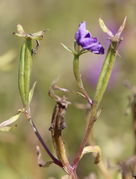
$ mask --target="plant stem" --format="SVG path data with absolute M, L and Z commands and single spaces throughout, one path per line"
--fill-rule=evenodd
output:
M 72 170 L 72 168 L 68 160 L 68 158 L 66 152 L 64 143 L 62 133 L 63 128 L 64 130 L 64 116 L 66 112 L 68 106 L 68 102 L 65 98 L 61 98 L 60 101 L 57 101 L 56 105 L 55 105 L 52 117 L 50 130 L 51 132 L 52 138 L 53 140 L 54 148 L 58 157 L 61 162 L 64 169 L 68 174 L 71 174 Z
M 80 148 L 74 160 L 73 165 L 74 168 L 77 168 L 78 164 L 80 160 L 81 155 L 84 148 L 87 143 L 89 137 L 92 130 L 94 124 L 97 118 L 97 114 L 98 108 L 100 104 L 107 87 L 110 77 L 113 66 L 115 61 L 116 53 L 118 42 L 113 41 L 112 43 L 112 40 L 108 50 L 103 66 L 101 71 L 97 85 L 95 94 L 94 99 L 94 101 L 88 114 L 87 120 L 88 122 L 87 128 L 86 128 L 84 137 L 81 143 Z M 74 72 L 75 77 L 78 83 L 78 87 L 79 86 L 81 90 L 83 86 L 82 84 L 81 77 L 79 70 L 79 58 L 75 57 L 74 60 L 75 61 L 73 67 L 75 71 Z M 83 89 L 84 91 L 84 88 Z
M 78 177 L 76 173 L 76 171 L 72 171 L 74 172 L 70 175 L 70 179 L 78 179 Z
M 43 147 L 47 153 L 54 162 L 56 164 L 61 167 L 62 167 L 62 164 L 57 158 L 56 159 L 50 151 L 43 139 L 38 130 L 35 124 L 31 118 L 30 112 L 27 112 L 31 110 L 26 110 L 24 113 L 25 117 L 29 120 L 31 126 L 36 136 Z
M 77 82 L 79 88 L 84 96 L 87 100 L 90 105 L 92 105 L 92 101 L 89 96 L 87 92 L 84 87 L 82 80 L 81 75 L 79 68 L 79 55 L 77 54 L 74 55 L 73 66 L 73 70 L 75 78 Z
M 90 133 L 93 127 L 94 123 L 96 120 L 96 105 L 94 104 L 93 103 L 90 111 L 87 117 L 88 120 L 86 121 L 89 121 L 86 129 L 84 137 L 80 145 L 80 149 L 79 149 L 78 153 L 77 153 L 73 163 L 73 167 L 76 168 L 77 168 L 78 164 L 80 160 L 81 155 L 85 146 L 87 143 L 88 139 L 90 135 Z

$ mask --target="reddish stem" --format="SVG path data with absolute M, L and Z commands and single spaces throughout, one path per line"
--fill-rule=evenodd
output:
M 73 165 L 72 165 L 74 169 L 76 169 L 80 160 L 81 155 L 86 144 L 87 144 L 88 140 L 89 137 L 95 121 L 96 121 L 96 108 L 95 104 L 93 104 L 91 110 L 88 115 L 88 120 L 89 122 L 87 126 L 87 129 L 86 129 L 84 137 L 80 145 L 80 148 L 76 155 L 76 156 L 73 162 Z

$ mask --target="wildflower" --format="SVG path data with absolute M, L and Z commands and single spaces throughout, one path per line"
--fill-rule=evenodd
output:
M 95 54 L 104 54 L 104 49 L 100 43 L 101 42 L 98 42 L 97 38 L 92 37 L 91 33 L 86 29 L 86 22 L 81 22 L 79 25 L 78 29 L 75 35 L 75 39 L 77 44 L 79 45 L 84 49 L 90 51 Z

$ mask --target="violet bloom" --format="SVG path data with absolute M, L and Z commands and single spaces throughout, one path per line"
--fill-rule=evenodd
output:
M 97 38 L 92 37 L 91 33 L 86 29 L 86 22 L 81 22 L 79 25 L 78 29 L 75 35 L 75 39 L 78 45 L 80 45 L 83 49 L 93 52 L 95 54 L 104 54 L 104 49 L 100 43 L 101 42 L 98 42 Z

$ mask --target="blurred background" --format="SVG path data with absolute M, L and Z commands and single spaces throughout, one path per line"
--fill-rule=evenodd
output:
M 93 36 L 97 36 L 99 40 L 107 51 L 109 42 L 107 36 L 101 31 L 98 21 L 99 17 L 103 18 L 108 27 L 109 27 L 114 34 L 122 22 L 125 16 L 127 16 L 127 25 L 123 35 L 124 39 L 120 46 L 119 51 L 120 56 L 118 56 L 107 91 L 106 91 L 102 105 L 102 113 L 94 128 L 93 135 L 96 144 L 100 146 L 102 150 L 104 160 L 112 163 L 116 163 L 126 159 L 133 154 L 134 146 L 134 140 L 132 126 L 132 116 L 130 112 L 126 117 L 125 113 L 128 108 L 128 96 L 131 95 L 131 90 L 124 87 L 123 82 L 128 80 L 131 85 L 136 85 L 136 41 L 136 0 L 104 0 L 100 1 L 92 0 L 37 0 L 0 0 L 0 123 L 14 115 L 21 106 L 21 100 L 18 92 L 17 77 L 19 54 L 20 47 L 23 39 L 13 36 L 12 32 L 16 31 L 16 26 L 18 23 L 22 24 L 26 32 L 33 33 L 41 30 L 48 29 L 39 49 L 38 53 L 33 60 L 32 85 L 34 81 L 38 82 L 36 88 L 32 104 L 32 113 L 33 119 L 51 150 L 53 152 L 53 147 L 51 142 L 51 138 L 49 130 L 51 117 L 55 103 L 48 95 L 48 90 L 53 80 L 59 77 L 58 84 L 62 87 L 76 91 L 77 87 L 72 70 L 72 55 L 67 52 L 59 43 L 63 43 L 73 49 L 74 35 L 81 21 L 87 21 L 87 29 L 90 30 Z M 39 143 L 28 123 L 22 117 L 17 127 L 8 133 L 0 133 L 0 179 L 53 179 L 60 179 L 65 173 L 59 167 L 52 165 L 48 168 L 38 168 L 35 146 Z M 75 103 L 86 103 L 83 99 L 76 95 L 68 94 L 69 99 L 72 103 L 69 107 L 66 116 L 67 127 L 64 131 L 64 135 L 67 151 L 71 162 L 78 148 L 84 132 L 86 111 L 76 108 Z M 85 87 L 92 98 L 94 93 L 99 73 L 105 56 L 95 55 L 91 53 L 87 53 L 80 58 L 80 65 Z M 78 173 L 81 179 L 89 175 L 91 171 L 99 173 L 96 167 L 93 163 L 93 158 L 89 154 L 81 160 L 78 170 Z M 49 160 L 47 154 L 42 150 L 45 161 Z

